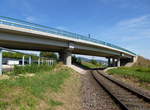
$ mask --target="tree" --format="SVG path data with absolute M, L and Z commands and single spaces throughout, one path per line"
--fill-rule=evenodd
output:
M 43 57 L 55 59 L 57 60 L 57 55 L 55 53 L 51 52 L 40 52 L 40 57 Z
M 93 59 L 90 61 L 92 64 L 99 66 L 97 65 L 103 65 L 101 63 Z
M 72 56 L 72 63 L 81 64 L 81 58 L 77 58 L 74 54 L 74 56 Z
M 3 52 L 3 57 L 6 58 L 11 58 L 18 59 L 22 59 L 22 56 L 25 55 L 25 58 L 28 59 L 29 57 L 29 56 L 33 57 L 31 58 L 36 60 L 37 58 L 38 60 L 38 56 L 32 55 L 22 54 L 24 53 L 11 52 Z

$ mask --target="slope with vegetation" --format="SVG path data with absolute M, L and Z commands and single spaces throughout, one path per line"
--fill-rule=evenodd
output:
M 141 56 L 137 56 L 135 62 L 133 62 L 130 66 L 130 64 L 128 65 L 127 63 L 126 67 L 122 67 L 111 69 L 107 71 L 109 74 L 113 75 L 118 78 L 121 78 L 122 80 L 128 82 L 126 83 L 131 83 L 137 86 L 144 87 L 146 89 L 150 90 L 150 60 L 145 58 Z
M 150 68 L 150 60 L 145 58 L 141 56 L 137 56 L 137 58 L 136 62 L 132 65 L 134 66 L 138 67 L 136 66 L 141 67 L 145 67 Z
M 80 108 L 80 94 L 79 90 L 80 86 L 80 75 L 75 73 L 76 72 L 60 64 L 59 64 L 51 66 L 45 65 L 37 66 L 39 65 L 29 65 L 24 67 L 20 67 L 16 66 L 13 72 L 9 73 L 7 73 L 10 79 L 0 80 L 0 110 L 52 110 L 68 110 L 72 109 L 77 110 Z M 76 102 L 76 105 L 72 104 Z M 71 97 L 76 97 L 72 99 Z
M 93 59 L 89 61 L 85 61 L 80 59 L 82 58 L 78 58 L 74 56 L 72 58 L 72 63 L 74 63 L 84 67 L 92 69 L 95 68 L 100 68 L 105 66 L 103 65 L 99 62 Z
M 146 89 L 150 90 L 150 68 L 142 67 L 121 67 L 117 68 L 111 69 L 107 71 L 108 73 L 117 77 L 119 76 L 119 78 L 120 78 L 127 82 L 130 81 L 138 86 L 143 87 Z

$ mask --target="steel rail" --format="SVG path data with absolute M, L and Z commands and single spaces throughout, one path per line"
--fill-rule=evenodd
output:
M 94 76 L 96 75 L 92 73 L 93 78 L 95 79 L 97 83 L 101 85 L 104 90 L 114 99 L 117 104 L 119 104 L 119 105 L 122 109 L 123 110 L 131 110 L 129 109 L 128 108 L 125 104 L 123 104 L 121 100 L 120 100 L 114 95 L 113 94 L 109 89 L 109 88 L 106 87 L 105 84 L 98 80 L 96 76 Z
M 150 102 L 150 96 L 146 95 L 141 91 L 133 88 L 134 87 L 131 87 L 128 85 L 122 82 L 120 82 L 120 81 L 110 77 L 101 72 L 97 71 L 97 72 L 106 78 L 110 80 L 121 87 L 124 87 L 122 88 L 126 89 L 131 92 L 135 94 L 139 97 L 144 99 L 145 101 Z
M 133 110 L 133 108 L 139 108 L 141 110 L 141 108 L 142 107 L 146 108 L 147 109 L 146 110 L 150 110 L 149 108 L 150 106 L 149 104 L 150 100 L 149 96 L 143 94 L 138 92 L 132 88 L 132 89 L 129 87 L 120 82 L 115 80 L 116 79 L 111 79 L 111 78 L 105 75 L 105 74 L 98 71 L 91 71 L 93 77 L 98 83 L 99 84 L 103 87 L 106 92 L 118 103 L 123 110 Z M 135 99 L 131 99 L 132 100 L 128 102 L 129 99 L 125 97 L 131 97 L 135 97 Z M 135 105 L 131 103 L 134 103 L 134 101 L 135 101 L 138 100 L 135 104 Z M 109 88 L 111 87 L 115 87 L 113 89 Z M 143 104 L 141 105 L 137 106 L 139 105 L 137 104 Z M 127 96 L 123 96 L 126 94 Z M 121 93 L 118 92 L 122 91 L 121 92 Z M 143 110 L 145 110 L 146 109 L 142 109 Z M 133 100 L 133 102 L 131 101 Z

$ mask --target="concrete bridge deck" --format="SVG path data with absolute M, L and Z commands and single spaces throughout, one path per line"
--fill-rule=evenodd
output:
M 118 46 L 105 42 L 91 38 L 78 34 L 65 31 L 40 25 L 35 24 L 24 21 L 18 20 L 11 18 L 0 16 L 0 46 L 2 47 L 14 49 L 35 50 L 44 51 L 48 51 L 59 52 L 62 60 L 68 65 L 72 64 L 71 63 L 71 54 L 78 54 L 89 55 L 105 57 L 109 59 L 108 62 L 110 62 L 110 58 L 113 58 L 113 63 L 117 58 L 118 62 L 118 67 L 120 64 L 120 60 L 128 61 L 132 61 L 133 57 L 137 55 L 136 54 L 128 50 Z

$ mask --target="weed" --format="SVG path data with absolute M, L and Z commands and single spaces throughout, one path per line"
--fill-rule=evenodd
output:
M 63 105 L 63 103 L 59 101 L 57 101 L 50 99 L 49 102 L 50 105 L 53 106 L 59 106 Z
M 139 67 L 119 67 L 121 68 L 117 68 L 109 70 L 108 71 L 109 74 L 116 74 L 121 75 L 125 77 L 134 77 L 138 79 L 139 81 L 144 82 L 148 82 L 149 84 L 150 80 L 150 69 L 149 68 Z
M 54 67 L 49 67 L 40 66 L 41 69 L 38 68 L 37 70 L 33 68 L 36 68 L 36 65 L 33 65 L 31 70 L 27 70 L 25 66 L 23 69 L 26 71 L 24 72 L 36 72 L 36 75 L 33 77 L 20 77 L 13 79 L 15 78 L 11 78 L 6 80 L 0 80 L 0 98 L 4 100 L 0 101 L 0 110 L 6 109 L 10 104 L 14 107 L 20 107 L 20 110 L 35 110 L 35 106 L 37 106 L 39 100 L 44 100 L 44 95 L 49 89 L 53 92 L 59 92 L 60 88 L 61 90 L 61 85 L 64 83 L 65 79 L 69 78 L 70 76 L 70 69 L 63 68 L 58 71 L 52 71 Z M 45 103 L 50 103 L 51 106 L 56 106 L 64 104 L 62 103 L 52 99 Z M 17 66 L 17 71 L 15 74 L 19 75 L 18 74 L 20 70 L 20 67 L 19 66 L 19 70 Z M 10 99 L 6 103 L 5 99 Z M 11 109 L 15 109 L 17 108 L 13 108 Z M 22 70 L 22 66 L 21 68 Z
M 45 71 L 48 71 L 55 67 L 55 65 L 51 65 L 51 66 L 45 64 L 41 65 L 33 64 L 32 65 L 20 66 L 15 65 L 14 68 L 14 69 L 11 73 L 11 75 L 15 75 L 29 73 L 33 73 Z
M 0 110 L 5 110 L 8 105 L 8 102 L 4 102 L 0 101 Z

